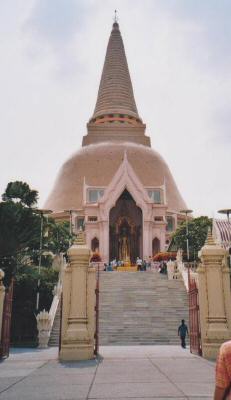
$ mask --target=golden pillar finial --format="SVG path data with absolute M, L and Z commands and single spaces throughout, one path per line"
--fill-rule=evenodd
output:
M 207 237 L 205 243 L 205 245 L 215 245 L 215 243 L 214 239 L 212 235 L 212 231 L 210 226 L 208 229 Z
M 85 235 L 82 229 L 82 227 L 80 227 L 79 232 L 78 232 L 74 242 L 75 245 L 84 245 L 86 244 Z

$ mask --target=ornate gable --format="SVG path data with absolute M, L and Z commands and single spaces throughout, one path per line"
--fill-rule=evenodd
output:
M 111 182 L 104 192 L 104 196 L 99 200 L 100 214 L 102 219 L 109 219 L 109 213 L 112 207 L 115 206 L 117 200 L 125 189 L 130 193 L 136 203 L 142 210 L 144 215 L 148 214 L 148 209 L 152 210 L 152 203 L 149 198 L 147 193 L 139 179 L 135 173 L 134 170 L 128 160 L 126 150 L 124 153 L 124 159 L 116 173 L 112 179 Z

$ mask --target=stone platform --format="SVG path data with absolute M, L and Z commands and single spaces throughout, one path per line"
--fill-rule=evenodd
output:
M 124 266 L 118 267 L 117 266 L 116 271 L 121 272 L 136 272 L 137 270 L 137 266 L 133 265 L 129 266 Z
M 95 360 L 80 362 L 59 363 L 57 359 L 58 351 L 57 347 L 43 350 L 16 349 L 12 350 L 10 358 L 0 363 L 0 400 L 84 400 L 88 399 L 109 400 L 142 400 L 150 399 L 169 400 L 174 399 L 205 400 L 212 399 L 214 387 L 214 374 L 215 364 L 190 354 L 188 349 L 184 350 L 177 346 L 108 346 L 100 348 L 100 357 Z

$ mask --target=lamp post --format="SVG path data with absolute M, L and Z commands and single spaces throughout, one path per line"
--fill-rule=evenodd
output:
M 231 213 L 231 209 L 220 209 L 222 210 L 218 210 L 218 213 L 227 215 L 227 220 L 229 223 L 230 219 L 229 221 L 229 216 Z
M 188 233 L 189 235 L 188 226 L 188 214 L 190 214 L 194 211 L 193 210 L 187 209 L 183 210 L 180 210 L 180 213 L 182 213 L 186 215 L 186 238 L 187 254 L 187 261 L 189 261 L 189 246 Z
M 77 212 L 79 210 L 73 209 L 68 209 L 63 211 L 69 213 L 69 231 L 71 237 L 72 234 L 72 214 L 73 212 Z M 71 246 L 71 238 L 69 241 L 69 246 Z
M 43 238 L 43 216 L 52 213 L 52 210 L 44 209 L 35 209 L 33 212 L 36 214 L 40 215 L 41 224 L 40 225 L 40 237 L 39 254 L 39 258 L 38 273 L 39 275 L 37 287 L 36 306 L 36 310 L 38 313 L 39 309 L 39 302 L 40 292 L 39 294 L 40 282 L 41 264 L 42 256 Z

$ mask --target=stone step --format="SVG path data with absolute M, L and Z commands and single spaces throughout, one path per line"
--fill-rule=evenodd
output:
M 116 272 L 100 272 L 99 323 L 99 340 L 101 345 L 156 344 L 178 344 L 179 340 L 177 334 L 177 330 L 181 320 L 182 319 L 188 320 L 188 298 L 182 281 L 175 280 L 169 281 L 167 277 L 155 272 L 124 272 L 120 273 Z
M 51 347 L 54 347 L 59 345 L 60 327 L 60 316 L 61 318 L 60 302 L 59 304 L 56 313 L 52 329 L 49 341 L 49 344 L 47 344 Z

